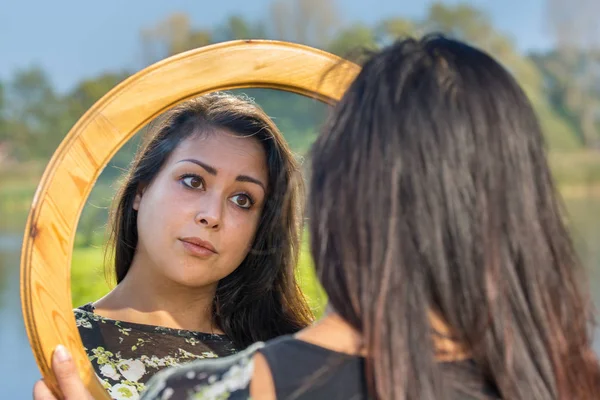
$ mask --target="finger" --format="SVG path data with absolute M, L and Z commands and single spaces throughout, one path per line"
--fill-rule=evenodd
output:
M 90 398 L 88 393 L 79 375 L 75 364 L 71 356 L 65 347 L 61 345 L 58 345 L 54 352 L 52 360 L 52 367 L 60 389 L 64 396 L 65 400 L 77 400 Z
M 38 380 L 34 386 L 33 391 L 33 399 L 36 400 L 57 400 L 57 399 L 53 394 L 49 388 L 47 386 L 43 380 Z

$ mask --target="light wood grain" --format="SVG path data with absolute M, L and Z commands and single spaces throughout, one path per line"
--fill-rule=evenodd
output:
M 96 378 L 79 336 L 72 310 L 70 276 L 71 257 L 77 224 L 83 207 L 98 176 L 116 152 L 143 126 L 161 113 L 178 103 L 195 96 L 219 90 L 254 87 L 279 89 L 315 98 L 330 104 L 338 100 L 360 69 L 357 65 L 316 49 L 291 43 L 270 41 L 234 41 L 200 48 L 161 61 L 137 73 L 116 87 L 102 98 L 76 123 L 55 152 L 44 173 L 34 198 L 25 231 L 21 262 L 21 301 L 26 329 L 36 361 L 47 384 L 56 392 L 56 382 L 51 372 L 50 363 L 52 352 L 58 344 L 66 345 L 76 361 L 82 378 L 95 399 L 110 399 Z

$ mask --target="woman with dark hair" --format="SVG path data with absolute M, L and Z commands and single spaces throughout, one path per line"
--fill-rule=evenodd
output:
M 111 240 L 117 286 L 103 298 L 75 310 L 76 321 L 86 350 L 99 378 L 114 398 L 128 393 L 134 396 L 141 392 L 148 378 L 163 368 L 199 359 L 230 355 L 254 342 L 293 333 L 310 324 L 312 315 L 296 282 L 295 277 L 302 219 L 303 184 L 298 165 L 282 134 L 264 112 L 249 99 L 227 94 L 212 94 L 187 101 L 166 112 L 149 130 L 146 140 L 137 153 L 115 198 L 111 228 Z
M 211 362 L 199 361 L 161 372 L 152 379 L 142 399 L 236 398 L 271 399 L 478 399 L 600 399 L 600 370 L 590 342 L 591 306 L 581 282 L 582 270 L 561 215 L 561 208 L 546 159 L 542 134 L 532 107 L 514 79 L 490 56 L 461 42 L 431 35 L 421 40 L 402 40 L 372 55 L 337 107 L 312 151 L 312 172 L 309 205 L 312 252 L 320 280 L 329 298 L 330 312 L 318 323 L 297 333 L 254 345 L 236 355 Z M 64 392 L 86 396 L 63 347 L 57 349 L 54 366 Z M 41 383 L 37 386 L 38 400 L 48 391 Z

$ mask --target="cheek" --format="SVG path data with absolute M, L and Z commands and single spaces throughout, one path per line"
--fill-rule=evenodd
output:
M 150 190 L 145 193 L 141 200 L 138 213 L 138 227 L 159 237 L 175 225 L 179 225 L 186 217 L 187 203 L 179 196 L 175 190 L 160 190 L 163 188 L 152 188 L 155 190 Z
M 230 226 L 229 232 L 224 235 L 228 242 L 229 248 L 236 249 L 236 253 L 243 254 L 242 258 L 244 258 L 251 246 L 254 240 L 261 214 L 257 213 L 255 215 L 235 218 L 235 219 Z

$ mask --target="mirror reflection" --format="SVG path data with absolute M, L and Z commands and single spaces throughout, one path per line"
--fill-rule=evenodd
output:
M 72 292 L 75 316 L 84 346 L 98 376 L 112 397 L 141 393 L 148 379 L 163 368 L 202 358 L 217 358 L 235 353 L 253 343 L 296 332 L 309 324 L 322 313 L 325 297 L 315 278 L 302 230 L 304 218 L 304 174 L 302 161 L 325 115 L 326 106 L 314 100 L 285 92 L 263 89 L 208 94 L 179 104 L 148 125 L 117 154 L 97 182 L 80 219 L 72 261 Z

